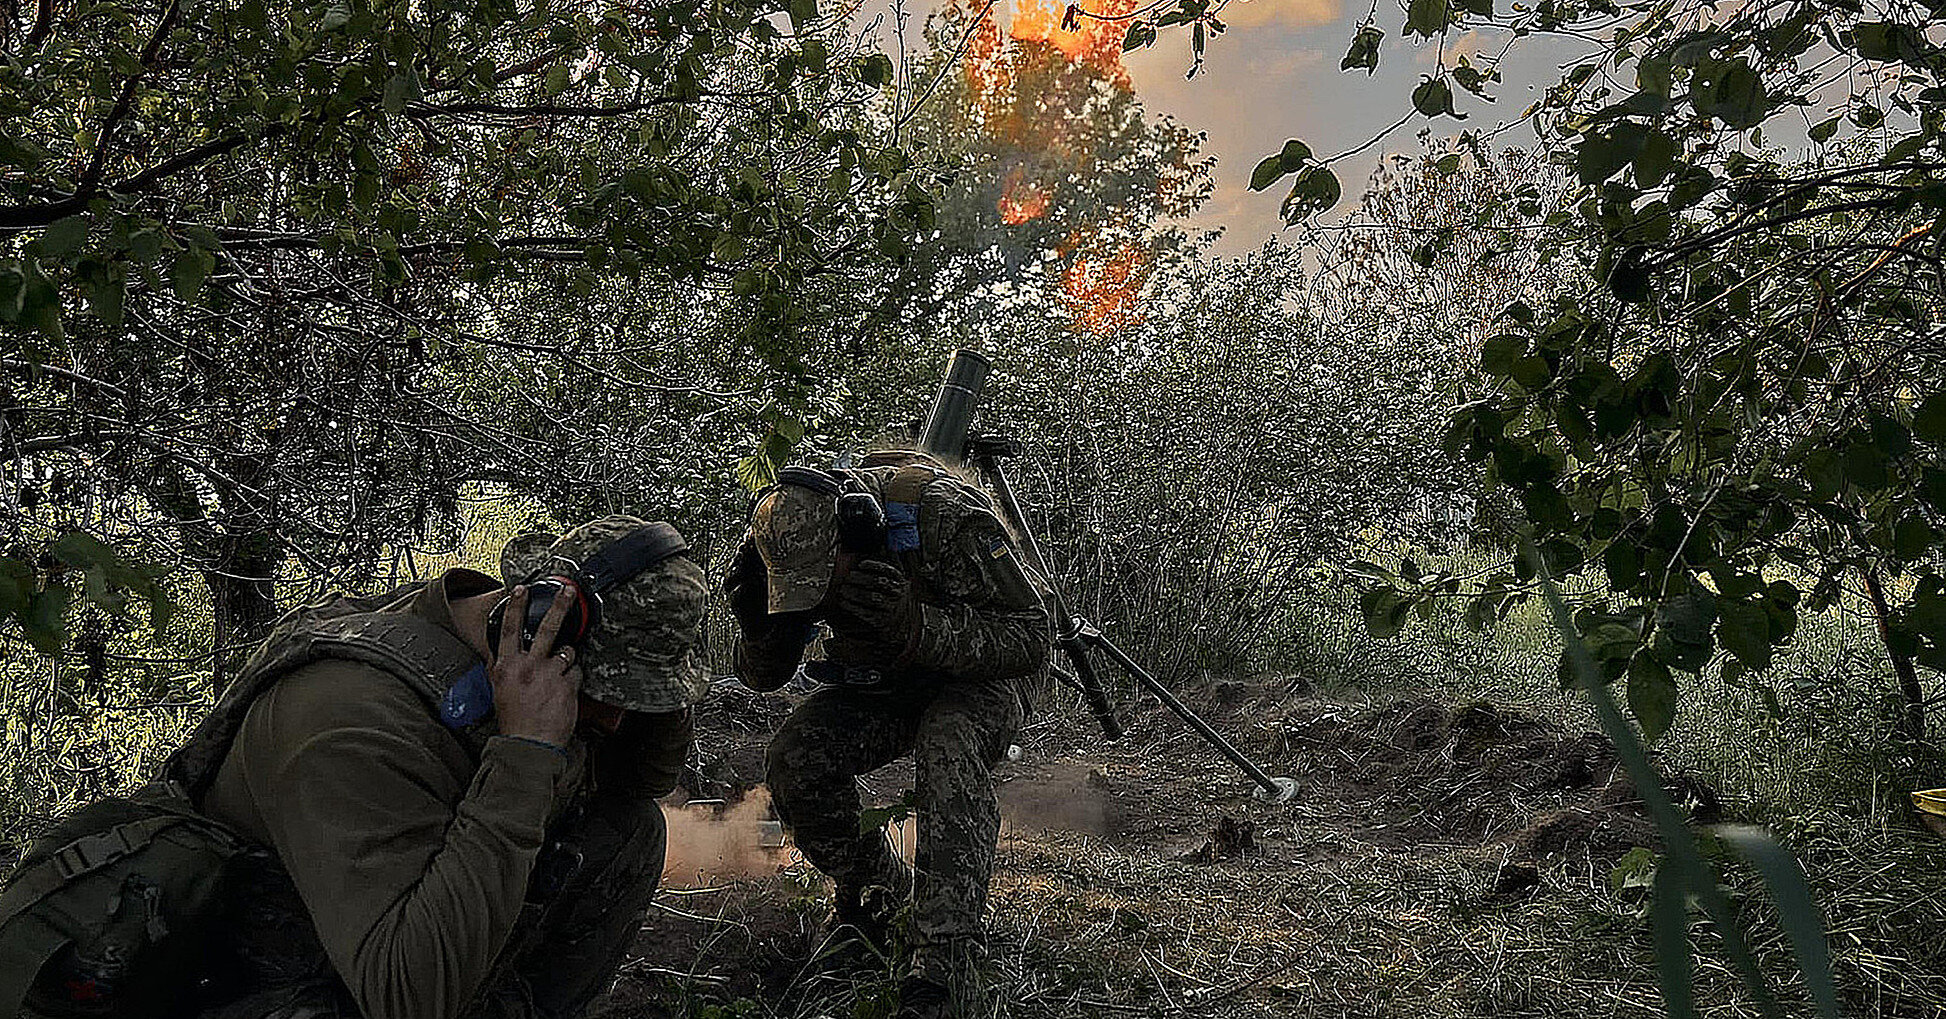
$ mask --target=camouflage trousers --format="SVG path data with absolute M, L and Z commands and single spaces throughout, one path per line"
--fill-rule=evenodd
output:
M 465 1019 L 555 1019 L 580 1015 L 592 999 L 606 989 L 640 929 L 660 879 L 665 858 L 666 822 L 658 805 L 597 801 L 577 806 L 560 826 L 566 833 L 551 841 L 537 862 L 528 899 L 497 965 Z M 282 878 L 286 895 L 273 886 L 282 871 L 265 871 L 260 888 L 246 898 L 253 913 L 235 927 L 235 950 L 248 977 L 241 995 L 221 1006 L 203 1012 L 199 1019 L 359 1019 L 360 1011 L 324 954 L 287 878 Z
M 915 971 L 923 973 L 982 941 L 982 920 L 999 832 L 999 813 L 990 773 L 1022 723 L 1022 705 L 1012 682 L 961 682 L 942 679 L 928 689 L 917 684 L 882 692 L 829 686 L 812 693 L 779 728 L 768 753 L 768 781 L 776 809 L 807 859 L 837 884 L 839 896 L 855 895 L 870 884 L 886 885 L 901 893 L 905 872 L 882 831 L 860 832 L 861 806 L 856 778 L 911 752 L 915 763 L 917 840 L 911 929 Z

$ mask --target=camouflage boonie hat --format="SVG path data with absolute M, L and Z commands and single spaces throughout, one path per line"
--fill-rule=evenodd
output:
M 752 512 L 750 530 L 754 542 L 766 566 L 768 577 L 768 609 L 771 614 L 808 610 L 821 603 L 835 570 L 838 544 L 836 502 L 831 496 L 795 485 L 778 486 L 761 499 Z
M 700 701 L 709 689 L 701 622 L 708 589 L 703 570 L 684 553 L 655 564 L 602 595 L 602 621 L 582 649 L 583 693 L 602 703 L 643 712 L 678 711 Z M 510 540 L 501 553 L 502 580 L 510 587 L 558 570 L 567 572 L 605 545 L 622 538 L 647 522 L 631 516 L 613 515 L 590 521 L 557 538 L 546 534 L 523 535 Z

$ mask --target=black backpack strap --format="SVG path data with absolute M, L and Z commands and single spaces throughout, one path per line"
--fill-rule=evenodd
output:
M 181 815 L 159 815 L 123 823 L 107 830 L 78 838 L 41 858 L 7 882 L 9 907 L 0 911 L 0 928 L 4 926 L 31 905 L 75 879 L 114 863 L 146 847 L 162 832 L 189 822 L 189 818 Z

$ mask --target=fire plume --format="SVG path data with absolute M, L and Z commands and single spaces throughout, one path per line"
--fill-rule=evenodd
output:
M 1122 61 L 1123 41 L 1127 32 L 1127 21 L 1119 20 L 1135 9 L 1136 0 L 1091 0 L 1085 6 L 1092 16 L 1078 16 L 1072 30 L 1062 27 L 1067 5 L 1051 0 L 1018 0 L 1009 32 L 1014 39 L 1029 42 L 1045 42 L 1066 54 L 1071 61 L 1094 70 L 1101 77 L 1126 90 L 1132 88 L 1132 80 Z
M 1096 335 L 1105 335 L 1140 323 L 1143 319 L 1140 306 L 1140 297 L 1153 263 L 1147 250 L 1133 244 L 1120 243 L 1111 251 L 1082 254 L 1072 258 L 1063 278 L 1063 301 L 1082 328 Z
M 1039 185 L 1025 181 L 1023 172 L 1018 166 L 1008 172 L 1002 184 L 1002 192 L 996 204 L 1003 223 L 1010 225 L 1019 225 L 1046 214 L 1052 198 L 1047 190 Z
M 1015 0 L 1009 25 L 1003 31 L 994 5 L 986 5 L 972 26 L 962 61 L 974 125 L 1004 153 L 994 205 L 1002 223 L 1015 228 L 1041 219 L 1053 211 L 1058 184 L 1101 172 L 1092 144 L 1076 135 L 1070 118 L 1084 116 L 1098 89 L 1133 91 L 1132 78 L 1122 60 L 1122 44 L 1139 0 L 1086 0 L 1087 14 L 1066 21 L 1067 0 Z M 1054 248 L 1062 266 L 1052 281 L 1050 299 L 1070 312 L 1077 329 L 1102 336 L 1141 322 L 1140 297 L 1153 267 L 1151 251 L 1102 223 L 1071 230 Z M 1045 92 L 1050 82 L 1061 82 L 1058 94 Z

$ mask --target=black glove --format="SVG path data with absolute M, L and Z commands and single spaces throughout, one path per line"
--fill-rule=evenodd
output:
M 733 558 L 723 581 L 723 589 L 731 610 L 740 625 L 747 629 L 768 627 L 771 623 L 768 610 L 768 572 L 760 554 L 753 542 L 746 538 Z
M 834 611 L 829 621 L 835 633 L 841 637 L 878 646 L 897 655 L 912 645 L 924 620 L 924 613 L 910 580 L 896 566 L 882 561 L 867 559 L 856 564 L 839 583 L 834 594 Z

